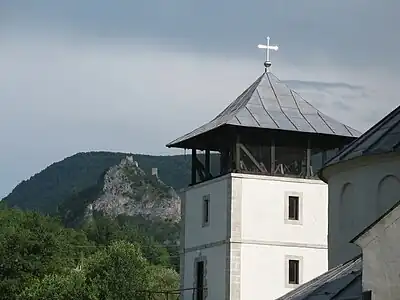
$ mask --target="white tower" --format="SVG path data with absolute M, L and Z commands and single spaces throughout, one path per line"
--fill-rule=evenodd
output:
M 301 284 L 310 280 L 327 270 L 327 242 L 328 186 L 315 176 L 322 163 L 339 148 L 353 140 L 358 132 L 324 115 L 281 82 L 269 70 L 271 63 L 267 60 L 265 72 L 233 102 L 212 121 L 167 145 L 169 147 L 192 149 L 192 181 L 190 186 L 182 192 L 181 270 L 181 299 L 236 300 L 261 300 L 275 299 Z M 204 155 L 198 156 L 199 151 L 204 151 Z M 268 44 L 264 48 L 276 47 Z

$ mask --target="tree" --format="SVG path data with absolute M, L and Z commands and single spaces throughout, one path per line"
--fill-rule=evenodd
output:
M 27 288 L 26 287 L 19 296 L 19 300 L 38 300 L 47 299 L 68 300 L 72 299 L 87 300 L 98 300 L 97 292 L 95 287 L 91 286 L 86 283 L 85 275 L 82 271 L 72 270 L 64 274 L 53 274 L 47 275 L 42 279 L 34 279 Z
M 1 209 L 0 214 L 0 299 L 6 299 L 10 300 L 15 299 L 17 294 L 23 289 L 28 282 L 37 278 L 42 278 L 48 274 L 56 274 L 75 267 L 83 252 L 88 251 L 88 242 L 85 235 L 81 232 L 70 229 L 66 229 L 60 224 L 59 220 L 49 217 L 43 216 L 34 212 L 25 212 L 15 209 Z
M 179 276 L 177 272 L 175 270 L 168 268 L 163 267 L 158 265 L 159 266 L 151 266 L 150 269 L 149 273 L 150 273 L 153 279 L 150 284 L 150 286 L 151 290 L 156 291 L 175 291 L 179 289 Z
M 88 260 L 86 266 L 86 280 L 89 285 L 96 287 L 100 299 L 118 300 L 123 299 L 144 299 L 145 294 L 139 292 L 150 288 L 150 284 L 153 279 L 150 272 L 150 265 L 147 260 L 143 257 L 139 248 L 132 244 L 124 241 L 118 241 L 92 255 Z

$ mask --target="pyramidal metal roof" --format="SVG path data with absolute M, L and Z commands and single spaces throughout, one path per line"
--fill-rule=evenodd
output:
M 297 93 L 291 89 L 270 72 L 264 72 L 261 76 L 224 110 L 210 122 L 175 140 L 168 144 L 167 147 L 172 147 L 177 144 L 224 125 L 230 125 L 248 127 L 302 132 L 324 134 L 351 137 L 358 137 L 361 133 L 354 129 L 337 121 L 321 112 L 304 99 Z
M 400 151 L 400 106 L 399 106 L 390 113 L 356 140 L 347 146 L 329 161 L 326 163 L 325 167 L 342 161 L 346 161 L 352 159 L 362 156 Z

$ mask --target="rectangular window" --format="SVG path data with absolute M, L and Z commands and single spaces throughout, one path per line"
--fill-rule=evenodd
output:
M 196 265 L 196 292 L 195 290 L 196 296 L 196 300 L 203 300 L 204 298 L 204 261 L 198 261 Z
M 288 265 L 288 283 L 291 284 L 299 284 L 299 279 L 300 271 L 299 269 L 300 265 L 300 261 L 298 260 L 290 259 Z
M 299 220 L 300 215 L 299 198 L 298 196 L 289 196 L 288 206 L 288 219 L 291 220 Z
M 210 196 L 208 195 L 204 196 L 203 197 L 203 226 L 205 226 L 209 224 L 210 218 Z

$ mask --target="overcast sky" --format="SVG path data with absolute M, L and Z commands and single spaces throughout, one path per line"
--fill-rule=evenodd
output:
M 47 0 L 0 0 L 0 198 L 10 192 L 15 185 L 54 162 L 81 151 L 98 150 L 124 151 L 136 153 L 167 154 L 166 143 L 214 117 L 262 73 L 264 55 L 255 45 L 264 42 L 265 35 L 270 35 L 272 43 L 279 44 L 280 50 L 272 55 L 272 72 L 326 114 L 363 132 L 400 103 L 396 91 L 400 76 L 400 41 L 398 37 L 400 0 L 371 1 L 367 0 L 338 1 L 334 0 L 278 0 L 274 1 L 260 0 L 243 1 L 235 0 L 167 0 L 126 1 L 76 0 L 61 1 Z

